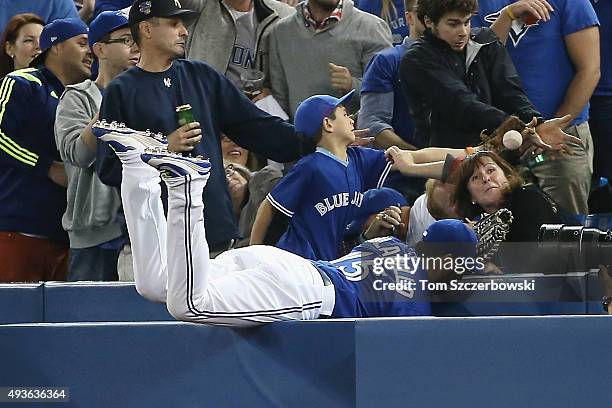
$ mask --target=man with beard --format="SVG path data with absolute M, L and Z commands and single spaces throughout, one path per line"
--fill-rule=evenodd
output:
M 315 94 L 342 96 L 354 89 L 358 95 L 361 91 L 361 79 L 367 65 L 374 54 L 393 45 L 389 27 L 382 19 L 357 9 L 351 0 L 309 0 L 299 4 L 293 15 L 280 21 L 270 33 L 270 51 L 269 76 L 273 95 L 292 119 L 300 102 Z M 358 106 L 358 97 L 354 101 L 348 104 L 347 109 L 354 112 Z
M 232 247 L 239 235 L 223 167 L 220 144 L 221 133 L 227 134 L 238 144 L 250 151 L 261 154 L 279 162 L 284 162 L 299 159 L 304 146 L 292 126 L 261 111 L 226 78 L 205 63 L 180 59 L 184 54 L 188 32 L 185 25 L 198 13 L 182 7 L 178 0 L 137 0 L 130 9 L 129 20 L 132 36 L 140 46 L 141 58 L 138 65 L 115 78 L 106 89 L 101 108 L 100 118 L 109 122 L 116 121 L 138 130 L 150 130 L 168 135 L 169 149 L 175 152 L 209 156 L 214 172 L 207 186 L 207 193 L 204 198 L 207 210 L 204 216 L 208 226 L 207 237 L 213 256 Z M 102 160 L 98 159 L 98 174 L 104 183 L 121 186 L 121 164 L 109 147 L 99 144 L 98 149 L 107 149 Z M 193 119 L 179 127 L 177 107 L 190 106 Z
M 0 259 L 4 260 L 0 274 L 0 282 L 19 281 L 65 280 L 67 272 L 68 249 L 66 234 L 61 225 L 61 219 L 66 207 L 66 174 L 55 143 L 53 130 L 58 99 L 67 85 L 78 83 L 90 76 L 92 59 L 88 44 L 88 27 L 79 19 L 59 19 L 45 26 L 40 36 L 40 46 L 42 53 L 31 63 L 38 68 L 29 68 L 13 72 L 4 78 L 0 86 L 0 197 Z
M 118 210 L 120 206 L 120 197 L 117 189 L 103 184 L 95 173 L 96 140 L 91 131 L 91 125 L 97 119 L 103 92 L 113 78 L 138 62 L 139 52 L 130 32 L 126 11 L 107 11 L 102 13 L 91 23 L 89 35 L 89 44 L 99 63 L 99 71 L 96 81 L 88 79 L 78 84 L 68 86 L 60 99 L 57 111 L 55 126 L 55 137 L 62 158 L 65 163 L 68 177 L 68 204 L 63 219 L 63 226 L 70 238 L 70 260 L 68 280 L 112 281 L 118 279 L 117 266 L 118 256 L 125 240 L 122 231 L 122 224 L 118 219 Z

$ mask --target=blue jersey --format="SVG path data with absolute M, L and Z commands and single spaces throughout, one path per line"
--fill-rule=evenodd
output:
M 600 30 L 601 73 L 601 77 L 594 94 L 600 96 L 612 96 L 612 1 L 608 0 L 591 0 L 594 8 L 601 23 Z
M 575 69 L 571 61 L 565 45 L 564 37 L 589 27 L 599 25 L 596 13 L 588 0 L 548 0 L 553 8 L 550 21 L 527 26 L 519 19 L 512 23 L 507 42 L 507 48 L 516 67 L 527 95 L 536 108 L 547 118 L 553 118 L 564 100 L 566 92 L 575 75 Z M 514 2 L 514 0 L 490 0 L 479 2 L 479 13 L 473 20 L 473 26 L 489 26 L 495 21 L 503 7 Z M 572 123 L 581 123 L 588 120 L 588 104 Z
M 393 5 L 390 9 L 387 16 L 382 16 L 382 0 L 355 0 L 355 6 L 361 10 L 377 16 L 383 19 L 388 24 L 392 34 L 393 40 L 393 44 L 401 44 L 404 38 L 409 35 L 409 28 L 405 16 L 404 0 L 394 0 Z
M 383 237 L 364 242 L 342 258 L 330 262 L 313 261 L 313 265 L 326 273 L 334 285 L 335 293 L 335 301 L 332 318 L 363 317 L 424 316 L 432 314 L 427 292 L 421 290 L 421 281 L 428 280 L 425 272 L 416 266 L 417 255 L 414 249 L 394 237 Z M 393 262 L 385 267 L 384 260 Z M 389 287 L 392 283 L 396 287 Z
M 316 152 L 301 159 L 267 196 L 268 201 L 281 213 L 291 218 L 287 231 L 282 235 L 276 246 L 308 259 L 331 260 L 338 256 L 346 226 L 354 219 L 356 209 L 361 206 L 364 191 L 382 186 L 391 166 L 385 159 L 384 152 L 372 149 L 351 147 L 347 149 L 349 161 L 343 162 L 325 149 L 317 148 Z
M 396 133 L 404 140 L 409 143 L 419 146 L 421 145 L 414 140 L 414 123 L 410 115 L 408 104 L 401 87 L 399 75 L 401 60 L 409 46 L 415 41 L 407 37 L 402 44 L 384 50 L 374 55 L 367 67 L 363 77 L 362 84 L 361 93 L 384 93 L 393 92 L 394 98 L 393 113 L 391 121 L 391 125 Z

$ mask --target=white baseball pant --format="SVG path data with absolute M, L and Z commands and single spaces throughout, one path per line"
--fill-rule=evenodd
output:
M 168 223 L 164 215 L 160 197 L 161 190 L 159 172 L 144 163 L 124 164 L 121 190 L 125 214 L 133 252 L 134 274 L 137 291 L 146 298 L 158 302 L 166 302 L 169 312 L 178 320 L 220 325 L 249 326 L 284 320 L 311 320 L 323 315 L 331 315 L 335 296 L 333 286 L 325 286 L 317 269 L 307 260 L 278 248 L 267 246 L 252 246 L 229 251 L 214 259 L 209 259 L 209 248 L 205 236 L 202 195 L 206 180 L 198 176 L 165 180 L 168 187 Z

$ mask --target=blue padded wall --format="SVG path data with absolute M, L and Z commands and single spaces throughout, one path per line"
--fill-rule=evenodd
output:
M 253 329 L 236 329 L 181 323 L 161 322 L 136 324 L 122 323 L 0 325 L 0 386 L 68 386 L 71 394 L 71 403 L 43 405 L 50 407 L 125 408 L 255 407 L 355 408 L 431 407 L 476 408 L 611 407 L 612 401 L 610 390 L 612 355 L 609 347 L 612 319 L 606 316 L 570 316 L 560 317 L 404 318 L 343 320 L 279 323 Z M 1 405 L 23 407 L 28 404 Z
M 164 322 L 135 324 L 124 323 L 9 325 L 0 327 L 0 350 L 2 357 L 0 368 L 0 385 L 69 386 L 72 402 L 54 405 L 61 407 L 113 408 L 250 407 L 309 407 L 326 408 L 354 407 L 355 381 L 353 321 L 312 321 L 276 324 L 253 329 L 234 329 L 193 324 Z
M 612 318 L 604 316 L 563 317 L 451 318 L 415 318 L 358 320 L 356 324 L 357 407 L 420 407 L 513 408 L 524 407 L 542 408 L 611 407 L 612 403 L 611 383 L 612 351 L 610 344 L 612 329 Z
M 44 322 L 100 322 L 131 321 L 174 321 L 174 319 L 168 312 L 165 305 L 152 302 L 145 299 L 138 294 L 133 283 L 123 282 L 76 282 L 72 283 L 60 282 L 46 282 L 45 288 Z
M 11 283 L 13 284 L 0 284 L 0 324 L 16 323 L 43 322 L 43 283 L 21 284 Z

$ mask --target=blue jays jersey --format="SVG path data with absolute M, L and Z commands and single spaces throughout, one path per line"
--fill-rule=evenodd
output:
M 335 291 L 335 303 L 332 317 L 337 318 L 351 317 L 418 316 L 432 315 L 428 294 L 421 290 L 421 281 L 428 279 L 424 271 L 418 267 L 417 256 L 414 249 L 394 237 L 383 237 L 367 241 L 356 247 L 348 255 L 333 261 L 312 261 L 313 265 L 327 274 L 333 283 Z
M 590 27 L 599 25 L 599 21 L 591 3 L 587 0 L 547 0 L 555 11 L 550 14 L 551 19 L 547 22 L 539 22 L 529 26 L 520 19 L 514 21 L 511 26 L 506 45 L 520 78 L 526 94 L 535 107 L 547 118 L 553 118 L 566 97 L 566 93 L 576 73 L 565 43 L 565 37 L 569 35 Z M 479 14 L 472 19 L 472 26 L 477 27 L 481 26 L 488 27 L 496 20 L 502 8 L 514 2 L 513 0 L 491 0 L 479 2 Z M 574 119 L 573 124 L 583 123 L 588 119 L 588 103 Z
M 291 218 L 287 231 L 281 237 L 276 246 L 308 259 L 331 260 L 338 256 L 346 226 L 354 219 L 356 210 L 361 204 L 364 191 L 382 186 L 391 166 L 386 160 L 383 151 L 358 147 L 349 147 L 347 162 L 343 162 L 325 149 L 317 148 L 316 152 L 301 159 L 267 196 L 268 201 L 281 213 Z

